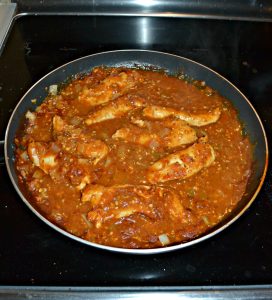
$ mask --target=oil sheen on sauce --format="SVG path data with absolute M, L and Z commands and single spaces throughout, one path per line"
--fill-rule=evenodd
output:
M 42 104 L 33 111 L 26 112 L 25 127 L 16 136 L 16 165 L 21 185 L 28 191 L 30 200 L 34 207 L 53 223 L 67 231 L 86 240 L 101 244 L 125 248 L 155 248 L 189 241 L 205 233 L 232 212 L 245 191 L 247 182 L 251 172 L 252 158 L 252 147 L 248 139 L 244 134 L 235 109 L 230 102 L 202 82 L 184 80 L 158 71 L 120 68 L 96 67 L 88 74 L 76 77 L 58 91 L 54 87 Z

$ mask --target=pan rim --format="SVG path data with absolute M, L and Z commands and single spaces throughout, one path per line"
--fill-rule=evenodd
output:
M 174 54 L 159 51 L 140 49 L 123 49 L 117 50 L 106 51 L 84 56 L 68 62 L 56 68 L 45 75 L 30 87 L 21 98 L 13 110 L 6 128 L 5 136 L 4 151 L 6 165 L 9 176 L 16 191 L 23 201 L 34 214 L 53 229 L 75 241 L 97 248 L 114 252 L 129 254 L 155 254 L 173 251 L 191 246 L 208 239 L 216 235 L 227 228 L 243 215 L 246 210 L 251 206 L 261 189 L 265 179 L 268 167 L 268 162 L 269 154 L 267 136 L 261 120 L 257 112 L 251 103 L 243 93 L 233 84 L 227 79 L 212 69 L 202 64 L 190 59 Z M 23 101 L 33 89 L 53 73 L 65 68 L 65 67 L 81 60 L 84 60 L 91 57 L 95 57 L 107 54 L 120 53 L 123 52 L 129 53 L 136 52 L 144 52 L 153 53 L 164 56 L 171 56 L 177 59 L 181 59 L 205 69 L 218 77 L 229 85 L 245 100 L 256 117 L 260 126 L 265 147 L 265 161 L 261 176 L 260 177 L 258 185 L 250 199 L 246 203 L 237 214 L 236 214 L 229 220 L 218 228 L 213 229 L 209 232 L 198 237 L 190 241 L 165 247 L 146 249 L 136 249 L 115 247 L 99 244 L 85 240 L 66 231 L 48 220 L 28 201 L 19 188 L 19 185 L 16 183 L 9 164 L 12 159 L 8 157 L 8 140 L 11 124 L 18 109 Z

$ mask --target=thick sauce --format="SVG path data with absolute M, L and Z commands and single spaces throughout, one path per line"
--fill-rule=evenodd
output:
M 202 82 L 191 82 L 154 71 L 119 68 L 94 68 L 88 75 L 75 78 L 57 93 L 53 87 L 52 92 L 34 112 L 27 112 L 25 127 L 16 137 L 16 164 L 21 184 L 25 186 L 31 195 L 31 203 L 49 220 L 71 233 L 82 238 L 96 243 L 127 248 L 151 248 L 189 241 L 204 233 L 217 224 L 232 211 L 243 195 L 251 171 L 252 159 L 252 147 L 238 119 L 236 111 L 228 101 Z

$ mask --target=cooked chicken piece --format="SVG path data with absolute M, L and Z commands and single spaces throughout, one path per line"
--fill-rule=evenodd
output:
M 76 127 L 72 125 L 67 124 L 62 118 L 56 115 L 53 119 L 53 131 L 56 139 L 64 150 L 69 153 L 77 156 L 89 159 L 93 162 L 94 165 L 103 159 L 107 155 L 109 150 L 107 146 L 103 141 L 94 139 L 87 137 L 82 133 L 82 129 Z
M 196 131 L 192 128 L 186 124 L 187 123 L 183 121 L 178 119 L 170 120 L 168 119 L 163 122 L 163 126 L 170 129 L 170 132 L 163 137 L 163 141 L 166 146 L 170 148 L 173 148 L 182 145 L 190 144 L 196 141 L 197 139 Z
M 124 218 L 129 217 L 135 214 L 140 214 L 146 217 L 148 221 L 159 222 L 162 217 L 171 219 L 176 221 L 179 220 L 181 221 L 183 217 L 183 208 L 179 196 L 174 192 L 166 188 L 141 185 L 119 185 L 108 187 L 97 185 L 88 185 L 84 190 L 82 194 L 82 202 L 90 201 L 93 208 L 88 214 L 88 219 L 95 224 L 96 228 L 100 228 L 105 221 L 113 219 L 113 223 Z
M 68 130 L 67 126 L 68 126 L 60 116 L 56 115 L 55 115 L 52 120 L 53 128 L 53 132 L 56 134 L 60 133 L 66 129 L 66 131 Z
M 141 128 L 145 128 L 147 125 L 147 121 L 133 117 L 131 117 L 130 122 L 135 125 L 136 125 Z
M 76 152 L 80 155 L 91 160 L 95 166 L 101 159 L 105 158 L 109 151 L 107 145 L 103 142 L 99 140 L 93 140 L 95 139 L 84 142 L 79 142 L 77 143 Z
M 108 147 L 104 142 L 100 140 L 90 139 L 85 140 L 81 137 L 79 136 L 78 138 L 72 137 L 65 137 L 61 135 L 56 138 L 56 139 L 61 146 L 64 151 L 73 155 L 80 158 L 84 158 L 88 159 L 95 165 L 99 162 L 106 157 L 109 151 Z
M 99 110 L 93 113 L 91 113 L 85 122 L 88 126 L 89 125 L 107 120 L 118 118 L 122 117 L 124 115 L 130 111 L 138 108 L 144 106 L 144 102 L 142 98 L 134 96 L 135 97 L 133 97 L 129 95 L 125 95 L 107 104 Z
M 97 185 L 88 185 L 84 190 L 82 194 L 81 201 L 84 202 L 91 202 L 93 207 L 97 206 L 101 200 L 102 197 L 107 188 L 101 185 L 95 184 Z
M 113 100 L 126 93 L 133 87 L 136 85 L 140 77 L 139 73 L 135 70 L 126 70 L 128 71 L 123 71 L 117 74 L 116 73 L 112 73 L 96 86 L 88 90 L 84 90 L 79 96 L 79 100 L 88 103 L 89 106 L 96 106 Z
M 47 144 L 39 142 L 32 142 L 28 144 L 28 149 L 27 149 L 29 157 L 35 166 L 39 167 L 41 169 L 47 174 L 48 174 L 50 170 L 51 170 L 57 166 L 57 160 L 56 162 L 57 154 L 55 153 L 50 149 L 49 149 Z
M 150 183 L 154 184 L 160 182 L 165 182 L 171 180 L 180 179 L 184 179 L 193 175 L 200 171 L 204 168 L 210 166 L 215 159 L 215 154 L 213 148 L 209 144 L 203 143 L 196 143 L 189 147 L 184 150 L 179 151 L 169 155 L 159 160 L 149 167 L 147 171 L 147 178 Z
M 28 151 L 29 157 L 35 166 L 38 167 L 52 178 L 55 182 L 62 181 L 64 177 L 68 177 L 73 185 L 75 185 L 78 190 L 84 189 L 86 185 L 91 183 L 94 179 L 95 175 L 93 171 L 90 167 L 88 160 L 84 159 L 80 159 L 74 158 L 68 163 L 60 158 L 57 153 L 52 144 L 49 144 L 37 142 L 31 142 L 28 146 Z
M 73 185 L 79 190 L 83 190 L 86 186 L 87 185 L 91 183 L 98 178 L 92 167 L 90 164 L 88 159 L 77 158 L 73 158 L 73 159 L 68 166 L 66 175 L 70 180 Z
M 81 182 L 75 187 L 79 190 L 83 190 L 86 186 L 87 184 L 91 183 L 90 175 L 88 175 L 84 176 L 81 180 Z
M 157 130 L 156 133 L 151 133 L 152 129 L 152 122 L 141 120 L 133 119 L 132 122 L 138 126 L 138 124 L 140 128 L 134 127 L 126 128 L 122 128 L 116 131 L 112 137 L 112 138 L 126 140 L 126 141 L 142 145 L 154 149 L 160 147 L 164 147 L 173 148 L 178 146 L 183 145 L 189 144 L 195 142 L 197 139 L 196 131 L 188 125 L 184 121 L 177 119 L 166 119 L 161 122 L 160 130 Z
M 55 115 L 52 120 L 53 129 L 53 133 L 55 136 L 62 135 L 66 135 L 70 137 L 74 137 L 76 138 L 80 136 L 82 131 L 80 128 L 76 128 L 74 125 L 70 125 L 65 122 L 60 116 L 56 115 Z
M 197 127 L 203 126 L 217 122 L 221 114 L 221 110 L 219 108 L 215 108 L 215 109 L 206 113 L 196 114 L 186 112 L 167 107 L 153 106 L 148 106 L 150 107 L 146 107 L 143 111 L 143 115 L 150 118 L 155 119 L 163 119 L 170 116 L 173 116 L 184 121 L 190 125 L 195 126 L 199 126 Z
M 153 133 L 153 134 L 143 130 L 136 127 L 132 128 L 122 128 L 118 130 L 113 134 L 112 138 L 115 139 L 119 139 L 138 144 L 154 149 L 158 148 L 162 143 L 162 141 L 159 136 Z

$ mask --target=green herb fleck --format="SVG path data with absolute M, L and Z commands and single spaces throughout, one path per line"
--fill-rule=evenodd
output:
M 195 192 L 196 193 L 194 188 L 190 189 L 187 193 L 187 195 L 191 198 L 193 198 L 195 196 Z
M 26 149 L 26 147 L 24 145 L 20 144 L 18 146 L 20 150 L 25 151 Z

